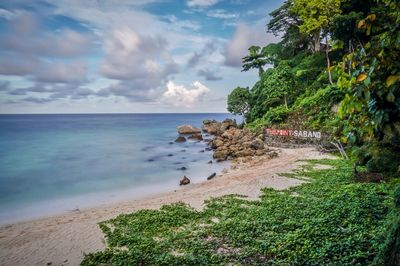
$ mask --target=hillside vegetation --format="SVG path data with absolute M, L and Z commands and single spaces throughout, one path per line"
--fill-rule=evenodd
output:
M 272 18 L 267 26 L 267 31 L 283 36 L 281 42 L 263 47 L 253 46 L 249 48 L 249 54 L 243 58 L 243 72 L 255 68 L 259 73 L 259 80 L 251 89 L 238 87 L 232 91 L 228 97 L 228 110 L 233 113 L 243 115 L 248 128 L 261 129 L 268 127 L 296 127 L 300 129 L 315 129 L 324 131 L 348 147 L 357 158 L 357 164 L 364 165 L 372 172 L 380 172 L 394 176 L 400 174 L 400 5 L 398 0 L 325 0 L 287 0 L 281 7 L 270 14 Z

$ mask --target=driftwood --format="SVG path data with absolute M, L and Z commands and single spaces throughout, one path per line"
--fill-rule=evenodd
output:
M 337 142 L 329 142 L 333 145 L 338 149 L 341 155 L 344 159 L 349 160 L 349 158 L 346 153 L 342 145 L 339 141 L 335 141 Z

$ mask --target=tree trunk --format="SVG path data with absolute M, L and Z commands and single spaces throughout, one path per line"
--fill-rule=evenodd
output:
M 330 68 L 329 50 L 328 39 L 327 35 L 325 39 L 326 41 L 326 46 L 325 50 L 327 62 L 327 66 L 329 81 L 331 85 L 333 85 L 332 76 L 332 74 Z
M 315 53 L 320 51 L 320 32 L 319 30 L 313 34 L 313 39 L 314 51 Z

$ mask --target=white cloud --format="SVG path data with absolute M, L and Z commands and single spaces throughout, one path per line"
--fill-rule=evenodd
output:
M 215 18 L 224 19 L 233 19 L 238 17 L 238 14 L 234 13 L 227 12 L 226 10 L 221 9 L 217 9 L 215 10 L 211 10 L 206 13 L 207 16 Z
M 187 3 L 188 6 L 191 7 L 206 7 L 214 5 L 220 1 L 218 0 L 189 0 Z
M 193 82 L 193 89 L 188 89 L 182 85 L 178 85 L 170 81 L 167 84 L 167 90 L 162 94 L 161 101 L 174 106 L 191 107 L 201 99 L 205 95 L 210 92 L 210 89 L 198 81 Z
M 248 48 L 253 45 L 264 46 L 270 43 L 279 41 L 279 37 L 274 36 L 273 34 L 269 34 L 265 33 L 265 26 L 260 27 L 260 26 L 251 27 L 244 24 L 238 25 L 234 34 L 232 38 L 228 41 L 224 51 L 225 61 L 225 65 L 235 67 L 241 66 L 242 62 L 242 58 L 248 54 Z

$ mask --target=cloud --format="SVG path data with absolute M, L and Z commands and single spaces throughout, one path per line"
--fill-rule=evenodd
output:
M 169 75 L 177 72 L 177 66 L 167 53 L 166 49 L 168 42 L 160 36 L 149 37 L 140 35 L 132 29 L 124 26 L 123 28 L 115 29 L 105 41 L 104 45 L 106 57 L 100 69 L 100 73 L 106 77 L 119 80 L 152 79 L 163 80 Z
M 226 10 L 221 9 L 217 9 L 215 10 L 211 10 L 206 13 L 207 16 L 210 17 L 221 19 L 231 19 L 238 18 L 238 14 L 234 13 L 227 12 Z
M 187 64 L 187 68 L 193 68 L 198 65 L 203 58 L 209 56 L 214 52 L 215 52 L 217 48 L 214 44 L 210 42 L 211 43 L 207 43 L 200 52 L 195 52 L 189 59 Z
M 216 81 L 224 79 L 221 76 L 217 76 L 216 73 L 216 71 L 214 71 L 207 69 L 202 69 L 197 72 L 198 76 L 202 76 L 208 81 Z
M 12 17 L 6 24 L 6 32 L 0 41 L 0 46 L 2 50 L 10 51 L 19 54 L 39 56 L 66 57 L 73 57 L 86 54 L 91 48 L 95 38 L 89 33 L 84 34 L 68 29 L 63 29 L 56 32 L 49 32 L 44 29 L 38 17 L 34 14 L 27 12 L 19 12 L 16 16 Z
M 46 64 L 36 71 L 34 79 L 41 82 L 60 83 L 83 83 L 87 81 L 87 64 L 81 61 L 75 61 L 77 62 L 65 63 L 55 62 Z
M 187 3 L 188 6 L 191 7 L 208 7 L 216 4 L 220 1 L 218 0 L 189 0 Z
M 279 37 L 277 37 L 272 34 L 266 34 L 264 26 L 260 27 L 258 26 L 254 27 L 250 27 L 244 24 L 238 25 L 234 34 L 232 38 L 228 41 L 226 45 L 223 53 L 225 58 L 224 64 L 228 66 L 234 67 L 238 67 L 242 65 L 242 58 L 247 55 L 249 47 L 253 45 L 265 46 L 269 43 L 275 42 L 279 41 Z
M 187 89 L 182 85 L 178 85 L 170 81 L 167 84 L 167 90 L 162 94 L 161 101 L 170 105 L 176 106 L 187 107 L 191 107 L 197 102 L 202 99 L 204 95 L 210 92 L 211 90 L 198 81 L 193 82 L 193 89 Z

